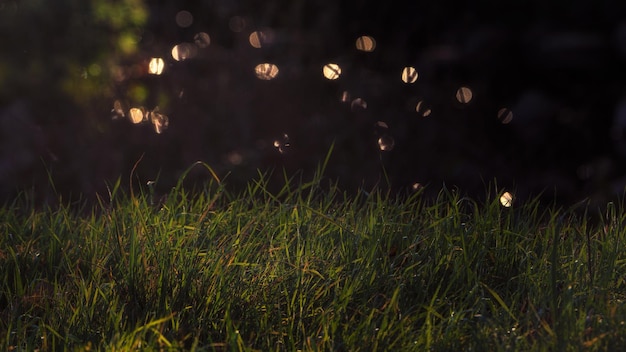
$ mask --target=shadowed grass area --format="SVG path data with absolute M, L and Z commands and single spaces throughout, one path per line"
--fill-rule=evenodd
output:
M 536 201 L 504 208 L 496 192 L 480 203 L 460 196 L 458 191 L 443 189 L 436 200 L 423 200 L 419 192 L 401 199 L 377 192 L 348 196 L 319 176 L 310 181 L 286 180 L 286 186 L 275 195 L 268 192 L 263 174 L 239 195 L 228 193 L 217 177 L 203 189 L 189 192 L 180 185 L 159 202 L 147 189 L 137 194 L 122 194 L 116 184 L 93 212 L 60 206 L 39 211 L 26 196 L 0 209 L 0 350 L 31 350 L 86 349 L 113 350 L 146 349 L 302 351 L 449 350 L 611 350 L 626 344 L 624 279 L 626 275 L 624 212 L 620 205 L 609 204 L 601 222 L 591 225 L 585 216 L 542 206 Z

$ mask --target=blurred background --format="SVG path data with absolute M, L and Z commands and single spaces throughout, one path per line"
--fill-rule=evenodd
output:
M 624 194 L 626 175 L 626 2 L 592 1 L 529 1 L 518 4 L 464 4 L 452 1 L 418 1 L 402 5 L 384 1 L 264 0 L 149 1 L 145 0 L 0 0 L 0 200 L 9 201 L 21 191 L 33 192 L 39 201 L 49 201 L 61 194 L 66 199 L 92 199 L 121 177 L 123 187 L 128 187 L 131 170 L 140 158 L 132 181 L 140 184 L 155 180 L 158 192 L 167 192 L 196 160 L 208 163 L 232 189 L 241 189 L 261 171 L 274 170 L 270 184 L 282 185 L 283 173 L 310 176 L 334 144 L 325 176 L 350 193 L 381 187 L 404 193 L 426 186 L 426 194 L 435 194 L 445 185 L 479 197 L 494 180 L 521 199 L 542 193 L 548 199 L 567 205 L 586 199 L 597 205 Z M 186 180 L 199 184 L 211 178 L 207 170 L 195 167 Z

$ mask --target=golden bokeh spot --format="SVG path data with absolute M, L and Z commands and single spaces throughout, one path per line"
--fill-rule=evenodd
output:
M 417 70 L 413 67 L 408 66 L 403 68 L 401 78 L 404 83 L 415 83 L 418 78 L 418 74 Z
M 197 53 L 197 48 L 195 45 L 188 43 L 180 43 L 182 44 L 175 45 L 172 49 L 171 54 L 173 58 L 177 61 L 183 61 L 195 57 Z
M 257 31 L 253 32 L 252 32 L 249 37 L 249 42 L 251 46 L 258 49 L 262 47 L 261 41 L 259 37 L 260 37 L 259 32 Z
M 273 42 L 273 33 L 269 30 L 266 30 L 262 31 L 258 31 L 252 32 L 249 36 L 249 42 L 252 47 L 259 49 Z
M 350 101 L 350 93 L 347 91 L 343 91 L 342 94 L 341 98 L 341 102 L 346 103 Z
M 129 112 L 129 117 L 130 121 L 134 124 L 138 124 L 142 122 L 144 119 L 144 109 L 142 108 L 131 108 Z
M 209 46 L 210 44 L 210 37 L 208 33 L 204 32 L 198 32 L 194 37 L 194 43 L 200 48 L 205 48 Z
M 510 192 L 506 191 L 508 192 L 504 192 L 500 198 L 500 202 L 502 206 L 507 207 L 507 208 L 512 206 L 513 200 L 513 196 Z
M 416 191 L 420 190 L 423 186 L 419 183 L 417 182 L 413 184 L 412 187 L 413 190 Z
M 278 67 L 276 65 L 268 63 L 264 63 L 257 65 L 255 68 L 255 73 L 257 77 L 258 78 L 262 80 L 272 80 L 278 75 L 279 71 Z
M 339 65 L 334 63 L 329 63 L 323 66 L 323 73 L 324 77 L 330 80 L 335 80 L 339 78 L 341 74 L 341 69 Z
M 370 36 L 362 36 L 356 39 L 356 49 L 360 51 L 369 52 L 371 52 L 375 50 L 376 46 L 376 42 L 374 38 Z
M 511 122 L 513 118 L 513 113 L 510 109 L 506 108 L 501 108 L 498 112 L 497 116 L 499 120 L 500 120 L 502 124 L 507 124 Z
M 472 100 L 473 96 L 473 93 L 471 89 L 467 87 L 461 87 L 457 90 L 456 94 L 456 98 L 458 102 L 464 104 L 468 103 Z
M 148 69 L 149 74 L 157 75 L 161 75 L 163 73 L 164 67 L 164 60 L 161 58 L 151 58 L 150 62 L 149 63 L 149 71 Z
M 193 23 L 193 16 L 189 11 L 183 10 L 181 11 L 180 11 L 176 14 L 175 19 L 176 23 L 179 27 L 184 28 L 190 27 Z
M 381 136 L 378 140 L 378 145 L 381 151 L 392 151 L 395 145 L 395 140 L 390 135 L 386 134 Z

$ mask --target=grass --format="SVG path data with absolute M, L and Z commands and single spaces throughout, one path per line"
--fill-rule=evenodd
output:
M 203 190 L 188 191 L 180 184 L 160 203 L 148 189 L 125 195 L 117 183 L 93 210 L 68 206 L 40 209 L 25 196 L 0 209 L 0 350 L 106 350 L 291 351 L 548 350 L 613 350 L 626 344 L 626 308 L 624 304 L 626 268 L 624 212 L 620 204 L 609 204 L 600 221 L 591 223 L 588 216 L 540 205 L 538 200 L 503 208 L 495 191 L 482 202 L 462 197 L 456 190 L 443 189 L 437 199 L 424 200 L 419 192 L 400 199 L 378 191 L 348 196 L 331 183 L 323 182 L 319 174 L 312 181 L 288 180 L 283 190 L 270 194 L 263 174 L 240 194 L 230 194 L 217 177 Z

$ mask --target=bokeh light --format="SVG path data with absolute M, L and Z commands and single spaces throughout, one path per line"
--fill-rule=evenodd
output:
M 289 137 L 287 133 L 283 133 L 282 137 L 278 139 L 274 140 L 273 145 L 281 154 L 285 154 L 290 146 L 290 142 Z
M 425 103 L 421 100 L 417 102 L 415 109 L 416 112 L 423 117 L 427 117 L 431 115 L 432 111 L 431 109 L 427 107 Z
M 502 124 L 507 124 L 511 122 L 513 118 L 513 112 L 507 108 L 501 108 L 498 112 L 497 116 L 498 118 Z
M 376 42 L 374 38 L 370 36 L 362 36 L 356 39 L 356 49 L 360 51 L 369 52 L 371 52 L 375 50 L 376 46 Z
M 473 97 L 473 93 L 471 89 L 467 87 L 463 86 L 458 89 L 456 93 L 456 98 L 458 102 L 462 104 L 466 104 L 470 102 L 471 101 Z
M 341 98 L 341 102 L 346 103 L 350 101 L 350 93 L 347 91 L 343 91 L 342 94 Z
M 161 134 L 169 125 L 169 118 L 165 115 L 161 114 L 158 107 L 156 107 L 153 111 L 149 113 L 150 117 L 150 120 L 153 125 L 154 129 L 157 134 Z
M 413 67 L 408 66 L 403 68 L 401 78 L 404 83 L 415 83 L 418 78 L 418 74 L 417 70 Z
M 175 19 L 176 23 L 179 27 L 184 28 L 190 27 L 193 23 L 193 16 L 189 11 L 183 10 L 181 11 L 180 11 L 176 14 Z
M 129 117 L 130 121 L 134 124 L 138 124 L 142 122 L 144 119 L 144 109 L 142 108 L 131 108 L 129 112 Z
M 210 37 L 208 33 L 204 32 L 198 32 L 194 37 L 194 43 L 200 48 L 205 48 L 209 46 L 210 44 Z
M 378 140 L 378 145 L 381 151 L 392 151 L 395 146 L 395 141 L 393 137 L 387 134 L 383 134 Z
M 164 67 L 164 60 L 161 58 L 151 58 L 150 62 L 149 63 L 149 71 L 148 69 L 149 74 L 157 75 L 161 75 L 163 73 Z
M 183 61 L 195 57 L 197 54 L 197 47 L 190 43 L 181 43 L 176 45 L 172 48 L 171 54 L 175 61 Z
M 264 63 L 257 65 L 255 68 L 255 73 L 257 77 L 258 78 L 262 80 L 272 80 L 278 75 L 279 71 L 278 67 L 276 65 L 268 63 Z
M 513 196 L 511 193 L 507 191 L 502 194 L 500 198 L 500 202 L 502 206 L 507 207 L 507 208 L 512 206 L 513 200 Z
M 249 42 L 252 47 L 259 49 L 263 47 L 267 46 L 273 42 L 274 36 L 272 30 L 265 30 L 261 31 L 257 31 L 253 32 L 249 35 Z
M 323 68 L 323 73 L 324 77 L 330 80 L 335 80 L 339 78 L 341 74 L 342 71 L 339 65 L 335 63 L 327 63 Z

